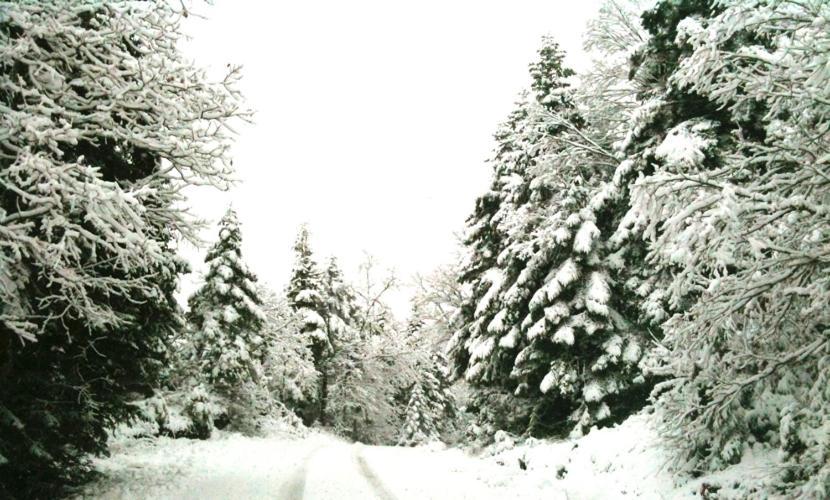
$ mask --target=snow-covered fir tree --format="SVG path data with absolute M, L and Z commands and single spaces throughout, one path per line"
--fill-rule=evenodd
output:
M 552 40 L 546 39 L 540 54 L 540 62 L 532 66 L 534 98 L 527 109 L 529 123 L 515 142 L 523 144 L 525 152 L 508 158 L 522 167 L 523 175 L 507 186 L 503 201 L 495 217 L 503 246 L 494 264 L 474 286 L 484 291 L 472 297 L 474 304 L 466 307 L 462 325 L 451 342 L 456 369 L 476 385 L 502 387 L 536 403 L 519 431 L 541 434 L 573 428 L 578 432 L 614 416 L 615 401 L 627 403 L 625 393 L 632 391 L 644 392 L 636 386 L 642 380 L 636 367 L 642 355 L 642 339 L 617 310 L 612 292 L 613 278 L 602 260 L 601 225 L 613 220 L 613 215 L 589 204 L 595 190 L 602 184 L 616 160 L 606 136 L 585 122 L 578 112 L 574 92 L 567 80 L 573 73 L 562 66 L 563 54 Z
M 289 306 L 287 300 L 261 284 L 258 288 L 258 296 L 264 301 L 261 307 L 266 316 L 261 332 L 264 352 L 262 365 L 263 379 L 262 383 L 267 386 L 275 399 L 295 411 L 317 398 L 319 374 L 314 364 L 311 349 L 307 338 L 297 335 L 299 318 Z
M 351 286 L 345 282 L 344 277 L 335 257 L 331 257 L 322 277 L 323 285 L 323 294 L 326 312 L 325 318 L 327 331 L 335 349 L 339 338 L 346 338 L 350 335 L 348 330 L 354 327 L 357 320 L 356 315 L 356 299 L 355 294 Z
M 414 380 L 409 389 L 403 420 L 398 439 L 398 445 L 412 446 L 440 440 L 443 433 L 452 427 L 456 413 L 454 397 L 450 394 L 446 360 L 440 353 L 433 352 L 426 321 L 423 316 L 422 305 L 416 302 L 404 333 L 406 343 L 414 354 Z
M 47 2 L 5 2 L 0 9 L 0 186 L 0 375 L 0 497 L 45 498 L 60 496 L 57 487 L 83 479 L 85 454 L 105 451 L 107 427 L 136 411 L 129 399 L 155 385 L 164 360 L 165 340 L 181 324 L 174 295 L 177 279 L 187 266 L 174 255 L 174 240 L 193 236 L 194 226 L 181 199 L 181 190 L 191 183 L 225 185 L 231 173 L 226 124 L 231 117 L 245 115 L 236 87 L 236 68 L 218 85 L 178 52 L 180 36 L 178 7 L 162 2 L 115 4 L 58 0 Z
M 315 362 L 319 368 L 325 357 L 331 353 L 332 345 L 330 335 L 327 329 L 327 307 L 325 296 L 323 276 L 316 263 L 309 242 L 309 234 L 308 229 L 304 224 L 300 229 L 294 247 L 294 255 L 295 259 L 286 291 L 286 295 L 290 305 L 300 318 L 300 328 L 298 334 L 307 338 L 311 346 Z
M 645 132 L 634 137 L 625 151 L 640 177 L 632 181 L 630 210 L 615 237 L 622 242 L 639 237 L 648 244 L 647 262 L 668 274 L 657 282 L 666 308 L 646 300 L 646 309 L 668 312 L 663 343 L 654 354 L 655 372 L 670 377 L 655 395 L 666 416 L 662 429 L 696 470 L 718 469 L 741 460 L 745 450 L 759 442 L 779 447 L 784 458 L 779 486 L 790 495 L 819 498 L 830 495 L 827 419 L 830 348 L 828 337 L 826 261 L 819 256 L 827 252 L 827 183 L 820 173 L 827 166 L 830 143 L 830 105 L 827 100 L 830 7 L 825 2 L 785 3 L 771 1 L 659 2 L 643 19 L 653 38 L 639 55 L 637 71 L 650 76 L 643 91 L 651 110 L 637 126 Z
M 441 416 L 441 408 L 430 399 L 420 380 L 413 385 L 406 409 L 406 414 L 398 444 L 405 446 L 413 446 L 441 440 L 438 428 Z
M 218 240 L 209 250 L 204 259 L 209 269 L 204 278 L 204 283 L 190 299 L 188 317 L 192 330 L 193 355 L 201 372 L 207 376 L 209 382 L 218 387 L 231 387 L 246 381 L 258 378 L 263 353 L 263 340 L 260 331 L 266 318 L 261 308 L 261 301 L 257 294 L 256 278 L 242 260 L 241 249 L 242 239 L 240 225 L 235 211 L 229 208 L 219 223 Z

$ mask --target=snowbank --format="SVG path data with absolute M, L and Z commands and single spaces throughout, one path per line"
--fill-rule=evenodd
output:
M 501 487 L 506 480 L 517 498 L 557 497 L 553 493 L 561 494 L 562 498 L 595 499 L 621 498 L 668 499 L 698 497 L 703 489 L 718 490 L 718 499 L 751 497 L 757 487 L 765 483 L 774 462 L 774 453 L 768 450 L 748 452 L 741 463 L 727 470 L 694 479 L 676 474 L 669 470 L 671 455 L 661 444 L 654 426 L 655 416 L 648 414 L 638 414 L 613 428 L 595 429 L 582 438 L 559 441 L 543 441 L 531 439 L 520 445 L 499 451 L 500 442 L 486 451 L 493 454 L 484 460 L 514 472 L 510 478 L 493 477 L 494 487 Z M 522 470 L 520 463 L 527 469 Z
M 741 463 L 727 470 L 695 479 L 679 476 L 668 469 L 670 455 L 661 445 L 653 425 L 654 415 L 639 414 L 612 428 L 595 429 L 584 437 L 559 441 L 529 439 L 518 446 L 506 434 L 477 458 L 456 449 L 439 449 L 434 446 L 416 448 L 364 447 L 360 453 L 399 499 L 561 499 L 582 500 L 628 498 L 651 499 L 699 498 L 702 490 L 717 491 L 718 499 L 770 498 L 755 490 L 767 480 L 775 455 L 771 452 L 749 452 Z

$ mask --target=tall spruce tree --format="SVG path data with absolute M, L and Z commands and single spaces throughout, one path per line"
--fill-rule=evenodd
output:
M 426 322 L 422 317 L 422 306 L 416 301 L 413 305 L 412 314 L 405 328 L 405 340 L 413 352 L 419 353 L 413 368 L 414 381 L 408 388 L 403 420 L 398 438 L 398 445 L 412 446 L 440 440 L 442 433 L 452 427 L 456 415 L 455 402 L 449 390 L 450 384 L 447 375 L 447 361 L 440 353 L 430 353 L 431 346 L 424 330 Z
M 295 260 L 286 293 L 289 304 L 297 316 L 299 322 L 297 335 L 301 336 L 310 346 L 315 367 L 319 374 L 319 382 L 317 396 L 314 401 L 309 401 L 300 410 L 303 420 L 308 424 L 319 419 L 325 419 L 329 380 L 328 363 L 333 353 L 334 344 L 330 330 L 329 310 L 332 305 L 326 292 L 326 275 L 320 272 L 310 247 L 308 229 L 304 224 L 300 229 L 294 246 Z
M 331 257 L 323 276 L 323 291 L 326 310 L 326 329 L 336 351 L 336 343 L 352 334 L 348 331 L 354 327 L 356 320 L 356 312 L 355 293 L 349 284 L 345 282 L 342 272 L 335 257 Z
M 258 377 L 259 364 L 263 355 L 260 331 L 266 318 L 261 308 L 261 301 L 257 294 L 255 275 L 246 268 L 241 255 L 241 233 L 239 221 L 235 211 L 229 208 L 219 223 L 219 239 L 206 254 L 205 261 L 209 267 L 202 286 L 189 300 L 190 309 L 188 317 L 192 327 L 193 354 L 197 364 L 210 383 L 219 388 L 229 388 Z
M 535 402 L 531 413 L 518 421 L 523 428 L 513 430 L 544 434 L 574 428 L 579 432 L 614 415 L 615 402 L 625 402 L 627 393 L 641 380 L 636 366 L 642 356 L 642 340 L 617 311 L 611 288 L 613 281 L 601 259 L 600 226 L 613 220 L 614 213 L 603 213 L 589 204 L 595 191 L 609 175 L 616 159 L 605 139 L 580 117 L 567 79 L 574 73 L 562 66 L 563 55 L 552 40 L 546 39 L 538 62 L 531 67 L 533 97 L 519 141 L 529 153 L 513 156 L 523 174 L 510 183 L 495 218 L 502 236 L 500 253 L 493 268 L 488 269 L 483 292 L 472 298 L 476 307 L 467 306 L 463 325 L 451 343 L 456 369 L 475 385 L 500 387 Z M 599 135 L 603 140 L 597 142 L 591 138 Z
M 456 374 L 461 375 L 469 363 L 470 350 L 462 345 L 479 336 L 486 325 L 477 320 L 503 279 L 500 258 L 508 243 L 509 232 L 516 229 L 516 222 L 523 223 L 510 216 L 529 200 L 532 175 L 530 170 L 538 152 L 535 141 L 546 132 L 540 125 L 539 118 L 543 109 L 556 104 L 550 93 L 557 86 L 565 86 L 563 79 L 573 74 L 570 70 L 561 67 L 562 56 L 552 39 L 546 37 L 545 44 L 539 53 L 540 60 L 530 66 L 534 78 L 533 88 L 537 93 L 523 93 L 516 109 L 499 128 L 495 136 L 497 147 L 490 162 L 493 169 L 493 179 L 489 191 L 478 198 L 473 214 L 468 218 L 464 243 L 467 250 L 460 274 L 460 281 L 471 289 L 471 293 L 460 308 L 460 326 L 455 334 L 452 352 Z M 556 73 L 550 76 L 546 72 L 552 70 Z
M 323 277 L 314 258 L 309 242 L 308 228 L 304 225 L 300 229 L 294 246 L 295 260 L 290 279 L 287 287 L 286 294 L 290 305 L 300 317 L 301 324 L 299 334 L 308 338 L 314 355 L 315 365 L 319 366 L 332 349 L 332 343 L 327 327 L 327 306 L 326 302 Z
M 106 429 L 135 411 L 128 402 L 151 389 L 164 362 L 165 338 L 181 324 L 174 294 L 177 279 L 187 266 L 173 254 L 171 241 L 191 234 L 193 226 L 179 203 L 181 187 L 189 183 L 222 184 L 228 179 L 228 139 L 220 124 L 241 113 L 234 70 L 222 85 L 214 85 L 176 51 L 180 35 L 175 8 L 169 3 L 119 5 L 58 1 L 5 3 L 0 16 L 0 44 L 5 55 L 0 64 L 0 343 L 0 493 L 3 498 L 42 498 L 58 496 L 61 486 L 82 480 L 86 455 L 106 450 Z

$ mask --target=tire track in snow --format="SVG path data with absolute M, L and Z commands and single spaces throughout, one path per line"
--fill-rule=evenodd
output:
M 313 456 L 323 445 L 318 445 L 304 456 L 300 464 L 292 473 L 288 480 L 283 485 L 277 498 L 281 500 L 303 500 L 304 496 L 308 464 Z
M 381 500 L 396 500 L 395 496 L 389 491 L 383 483 L 371 469 L 359 450 L 356 453 L 356 460 L 361 474 L 369 484 L 377 497 Z

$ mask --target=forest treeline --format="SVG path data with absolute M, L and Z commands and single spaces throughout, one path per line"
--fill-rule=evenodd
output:
M 167 2 L 56 1 L 0 3 L 0 446 L 0 496 L 33 499 L 67 492 L 90 476 L 89 456 L 105 452 L 113 432 L 206 439 L 218 428 L 255 435 L 271 425 L 320 425 L 362 442 L 413 445 L 439 440 L 452 444 L 487 443 L 498 430 L 534 437 L 578 436 L 645 410 L 654 414 L 679 474 L 699 475 L 726 468 L 757 446 L 781 451 L 770 493 L 819 498 L 830 497 L 830 324 L 828 260 L 830 256 L 830 4 L 820 0 L 660 0 L 647 6 L 634 0 L 607 0 L 587 27 L 583 40 L 592 64 L 578 73 L 569 68 L 554 36 L 544 38 L 514 111 L 496 129 L 490 188 L 477 199 L 463 238 L 460 259 L 416 279 L 410 319 L 403 323 L 394 318 L 384 298 L 400 282 L 369 259 L 352 282 L 333 259 L 321 260 L 312 251 L 308 227 L 298 232 L 290 281 L 281 291 L 259 282 L 242 255 L 243 227 L 229 208 L 205 257 L 203 282 L 184 308 L 173 297 L 179 280 L 191 267 L 176 254 L 179 241 L 197 241 L 201 225 L 189 212 L 181 190 L 198 184 L 227 189 L 234 180 L 230 150 L 235 122 L 251 118 L 238 89 L 240 69 L 230 66 L 224 79 L 214 81 L 177 50 L 186 11 Z

